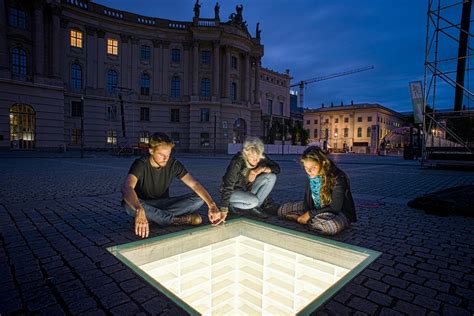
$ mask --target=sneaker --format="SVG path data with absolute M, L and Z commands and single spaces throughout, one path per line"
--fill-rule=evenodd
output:
M 269 217 L 269 215 L 268 215 L 261 210 L 260 208 L 256 207 L 248 210 L 247 209 L 248 215 L 257 217 L 263 219 L 265 219 Z
M 200 225 L 202 222 L 202 218 L 199 214 L 195 213 L 191 214 L 188 214 L 180 216 L 177 216 L 173 217 L 172 222 L 173 225 L 194 225 L 192 226 Z
M 280 206 L 281 205 L 277 204 L 270 196 L 266 198 L 261 206 L 262 210 L 266 213 L 268 214 L 277 215 L 277 212 Z
M 241 209 L 236 208 L 232 206 L 229 206 L 228 209 L 230 214 L 233 215 L 242 215 L 242 213 Z

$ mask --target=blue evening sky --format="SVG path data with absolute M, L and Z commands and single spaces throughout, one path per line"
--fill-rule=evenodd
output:
M 249 31 L 255 37 L 255 24 L 260 21 L 261 36 L 265 51 L 262 62 L 263 66 L 280 72 L 290 69 L 290 74 L 293 78 L 292 83 L 302 80 L 357 68 L 373 65 L 375 69 L 355 74 L 310 84 L 305 89 L 305 107 L 318 108 L 322 103 L 338 105 L 342 102 L 349 104 L 352 100 L 356 103 L 378 103 L 395 110 L 404 112 L 412 110 L 408 87 L 410 81 L 423 80 L 424 72 L 427 0 L 352 0 L 338 1 L 316 0 L 220 0 L 220 21 L 227 21 L 230 14 L 234 12 L 236 4 L 244 4 L 243 15 L 248 24 Z M 153 17 L 182 21 L 192 21 L 194 0 L 96 0 L 95 2 L 118 9 Z M 437 88 L 436 101 L 436 108 L 453 108 L 454 90 L 442 82 Z M 201 18 L 213 17 L 215 1 L 201 0 Z M 457 43 L 447 49 L 449 41 L 440 38 L 440 46 L 444 49 L 444 57 L 455 57 L 457 53 Z M 461 6 L 446 12 L 454 22 L 459 23 Z M 474 84 L 472 75 L 470 79 L 465 81 L 467 86 Z M 451 63 L 446 69 L 455 70 L 455 63 Z M 452 32 L 453 36 L 458 37 L 459 32 Z M 465 97 L 465 103 L 472 108 Z

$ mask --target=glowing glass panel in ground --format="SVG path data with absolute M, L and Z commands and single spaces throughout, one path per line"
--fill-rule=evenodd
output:
M 266 224 L 245 219 L 237 219 L 221 227 L 204 227 L 130 244 L 109 249 L 119 258 L 189 312 L 203 314 L 246 314 L 250 315 L 263 314 L 283 314 L 308 313 L 316 308 L 378 256 L 378 253 L 365 249 L 359 248 Z

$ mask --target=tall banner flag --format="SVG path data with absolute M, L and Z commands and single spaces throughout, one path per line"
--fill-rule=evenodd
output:
M 414 81 L 409 83 L 409 86 L 412 103 L 413 107 L 414 123 L 417 124 L 422 124 L 423 122 L 424 99 L 423 97 L 422 82 L 420 81 Z

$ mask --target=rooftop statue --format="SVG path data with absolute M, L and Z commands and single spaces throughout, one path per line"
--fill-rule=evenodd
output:
M 199 0 L 196 0 L 194 7 L 194 18 L 199 18 L 200 14 L 200 9 L 201 5 L 199 4 Z

